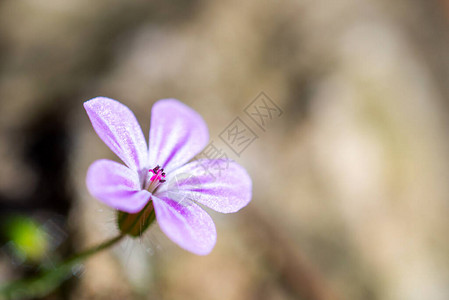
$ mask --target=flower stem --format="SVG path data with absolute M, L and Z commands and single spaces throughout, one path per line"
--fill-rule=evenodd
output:
M 72 274 L 72 269 L 82 261 L 92 255 L 110 247 L 120 241 L 126 234 L 121 234 L 96 246 L 79 253 L 73 256 L 50 270 L 46 271 L 34 278 L 23 279 L 9 283 L 0 287 L 0 298 L 5 297 L 5 299 L 17 299 L 41 297 L 45 296 L 60 285 L 64 281 L 68 279 Z

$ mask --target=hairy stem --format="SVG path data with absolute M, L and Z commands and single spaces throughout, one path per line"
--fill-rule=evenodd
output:
M 117 243 L 126 235 L 121 234 L 96 246 L 79 253 L 75 255 L 58 265 L 54 268 L 46 271 L 36 277 L 27 279 L 23 279 L 9 283 L 0 287 L 0 298 L 5 297 L 5 299 L 19 299 L 35 297 L 42 297 L 46 295 L 56 288 L 64 281 L 71 277 L 73 268 L 87 258 L 92 255 L 110 247 Z

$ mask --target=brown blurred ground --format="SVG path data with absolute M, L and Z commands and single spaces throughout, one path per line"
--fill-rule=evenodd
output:
M 155 228 L 140 241 L 126 241 L 118 248 L 90 259 L 76 279 L 55 297 L 75 299 L 449 299 L 448 178 L 448 108 L 449 84 L 448 3 L 441 1 L 338 0 L 334 1 L 178 1 L 159 2 L 115 0 L 111 1 L 2 0 L 0 6 L 0 200 L 5 212 L 47 213 L 64 216 L 71 238 L 68 252 L 102 241 L 115 233 L 114 213 L 87 194 L 84 182 L 86 169 L 95 159 L 114 156 L 96 136 L 82 108 L 82 102 L 100 94 L 117 99 L 129 106 L 136 114 L 147 134 L 151 106 L 158 98 L 177 97 L 202 114 L 210 128 L 211 139 L 249 170 L 254 182 L 253 202 L 238 214 L 224 216 L 211 212 L 218 228 L 218 244 L 210 256 L 198 257 L 180 249 Z M 237 158 L 219 139 L 220 132 L 238 115 L 260 136 Z M 263 132 L 243 113 L 246 106 L 263 90 L 285 113 L 271 121 Z M 13 278 L 14 268 L 2 256 L 0 281 Z

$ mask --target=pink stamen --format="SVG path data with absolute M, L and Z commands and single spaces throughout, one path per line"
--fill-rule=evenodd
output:
M 149 180 L 153 182 L 157 180 L 161 182 L 165 182 L 165 176 L 164 169 L 159 167 L 160 166 L 157 166 L 153 169 L 151 169 L 148 171 L 154 174 Z

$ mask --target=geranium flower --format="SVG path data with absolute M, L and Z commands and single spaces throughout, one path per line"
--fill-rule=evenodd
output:
M 216 242 L 216 230 L 212 219 L 199 205 L 203 205 L 222 213 L 230 213 L 238 211 L 249 203 L 251 199 L 252 182 L 245 169 L 232 160 L 215 161 L 205 160 L 188 162 L 207 145 L 209 138 L 207 125 L 199 114 L 189 107 L 175 99 L 158 100 L 152 107 L 148 149 L 142 130 L 130 109 L 116 100 L 103 97 L 98 97 L 84 102 L 84 107 L 97 134 L 114 153 L 122 160 L 125 165 L 106 159 L 97 160 L 88 169 L 86 181 L 89 192 L 103 203 L 122 212 L 119 216 L 119 225 L 127 222 L 132 225 L 137 222 L 151 223 L 151 217 L 155 217 L 162 231 L 173 241 L 183 248 L 199 255 L 209 254 Z M 202 166 L 226 162 L 226 167 L 219 176 L 204 171 Z M 140 224 L 140 231 L 145 230 L 144 224 Z M 181 174 L 190 174 L 187 178 Z M 185 179 L 178 180 L 177 176 Z

